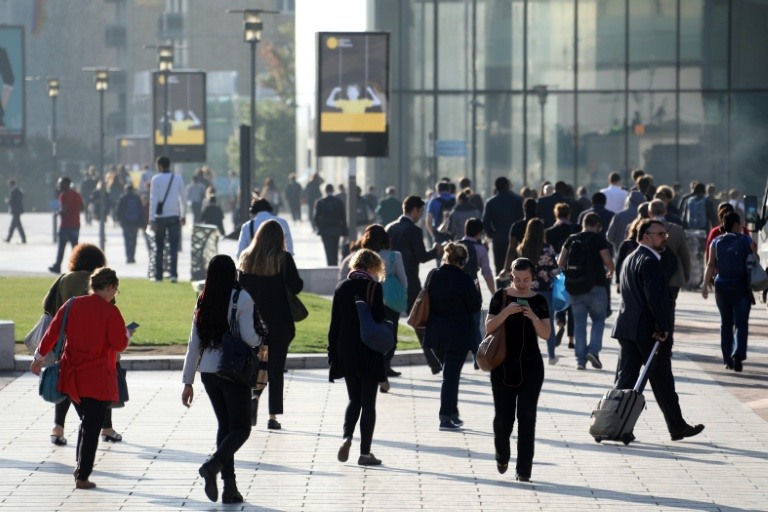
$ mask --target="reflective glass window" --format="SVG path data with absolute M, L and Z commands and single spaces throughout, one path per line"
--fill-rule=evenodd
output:
M 528 183 L 537 186 L 545 181 L 554 182 L 561 179 L 569 181 L 573 178 L 574 140 L 574 93 L 547 92 L 540 90 L 527 96 L 527 163 Z
M 439 57 L 438 70 L 438 89 L 466 90 L 471 88 L 471 53 L 472 49 L 471 32 L 471 2 L 438 2 L 438 52 Z
M 708 182 L 719 183 L 725 187 L 724 179 L 727 169 L 727 130 L 728 114 L 727 95 L 723 93 L 692 93 L 680 93 L 680 119 L 679 123 L 680 157 L 680 168 L 681 184 L 686 188 L 686 184 L 692 179 Z
M 650 93 L 642 92 L 630 92 L 629 97 L 628 161 L 629 168 L 642 168 L 654 176 L 654 181 L 658 184 L 675 182 L 677 177 L 676 134 L 677 130 L 676 107 L 676 95 L 671 92 Z
M 728 24 L 728 0 L 680 0 L 680 87 L 686 89 L 721 89 L 727 87 L 727 56 L 728 46 L 727 42 Z
M 500 176 L 507 176 L 517 188 L 523 184 L 523 171 L 522 146 L 524 124 L 523 111 L 523 96 L 519 94 L 487 94 L 479 100 L 483 106 L 482 121 L 479 125 L 478 133 L 484 147 L 484 159 L 478 159 L 478 172 L 486 175 L 486 190 L 490 190 L 495 179 Z
M 610 93 L 579 93 L 577 98 L 578 120 L 578 176 L 577 185 L 587 187 L 589 191 L 593 192 L 605 186 L 606 179 L 610 172 L 625 170 L 625 95 L 622 91 Z
M 765 62 L 765 50 L 768 46 L 768 32 L 766 25 L 766 19 L 768 19 L 768 0 L 738 0 L 732 2 L 732 19 L 731 26 L 735 28 L 731 33 L 731 62 L 732 84 L 733 88 L 755 88 L 768 87 L 768 67 Z
M 524 26 L 524 0 L 477 0 L 477 78 L 478 88 L 492 90 L 523 89 L 523 48 Z
M 546 85 L 551 89 L 574 90 L 574 0 L 530 0 L 528 6 L 528 25 L 527 64 L 528 80 L 527 85 L 529 89 L 535 85 Z
M 604 90 L 625 89 L 626 40 L 625 21 L 626 11 L 624 2 L 607 0 L 587 0 L 578 2 L 578 88 L 583 89 Z
M 677 11 L 677 0 L 632 0 L 629 4 L 629 32 L 628 36 L 629 50 L 629 88 L 634 89 L 667 89 L 674 88 L 676 84 L 677 45 L 676 38 Z
M 768 146 L 765 142 L 768 138 L 768 93 L 762 92 L 732 93 L 732 107 L 731 122 L 732 122 L 730 163 L 732 171 L 730 185 L 760 195 L 766 186 L 766 169 L 768 169 Z

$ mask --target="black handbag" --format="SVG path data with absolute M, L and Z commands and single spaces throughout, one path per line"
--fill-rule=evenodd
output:
M 118 361 L 116 365 L 117 382 L 118 390 L 118 402 L 112 402 L 110 406 L 112 408 L 121 408 L 125 406 L 125 402 L 129 401 L 129 395 L 127 381 L 127 370 L 122 367 Z
M 252 387 L 256 386 L 258 374 L 258 355 L 256 350 L 243 341 L 240 336 L 236 315 L 240 290 L 237 290 L 233 297 L 233 303 L 229 323 L 229 329 L 222 334 L 222 353 L 217 374 L 221 377 L 236 383 Z

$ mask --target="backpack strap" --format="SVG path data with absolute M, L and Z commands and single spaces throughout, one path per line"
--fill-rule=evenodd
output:
M 229 329 L 232 334 L 235 338 L 240 338 L 239 326 L 236 317 L 240 292 L 241 291 L 238 287 L 235 292 L 232 298 L 232 306 L 229 323 Z
M 250 238 L 253 239 L 254 235 L 253 220 L 252 218 L 249 222 L 249 224 Z

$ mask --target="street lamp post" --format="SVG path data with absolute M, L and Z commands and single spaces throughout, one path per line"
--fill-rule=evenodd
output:
M 48 79 L 48 94 L 51 99 L 52 109 L 51 141 L 52 145 L 52 170 L 54 174 L 54 183 L 57 182 L 59 174 L 57 164 L 57 148 L 56 125 L 56 104 L 59 91 L 59 83 L 58 79 L 53 77 Z M 53 219 L 53 240 L 56 244 L 58 237 L 58 230 L 56 229 L 57 219 L 57 212 L 54 208 Z M 54 185 L 54 198 L 59 197 L 55 186 Z
M 99 243 L 100 247 L 104 252 L 106 243 L 105 225 L 106 221 L 106 186 L 104 170 L 104 98 L 105 94 L 108 89 L 109 73 L 116 69 L 110 68 L 99 68 L 87 67 L 81 69 L 84 71 L 90 71 L 94 72 L 95 87 L 99 97 L 99 169 L 101 185 L 99 197 L 99 215 L 100 219 L 99 228 Z
M 168 152 L 168 139 L 170 123 L 168 108 L 169 100 L 169 75 L 173 68 L 174 60 L 174 49 L 172 45 L 157 45 L 157 52 L 158 69 L 163 73 L 163 118 L 164 120 L 162 129 L 163 131 L 163 154 L 167 156 Z

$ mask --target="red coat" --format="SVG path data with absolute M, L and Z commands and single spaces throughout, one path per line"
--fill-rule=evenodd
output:
M 66 334 L 66 341 L 60 364 L 59 390 L 68 396 L 72 401 L 79 403 L 82 396 L 104 401 L 118 401 L 118 394 L 116 372 L 116 353 L 121 352 L 127 347 L 129 339 L 124 320 L 117 307 L 97 295 L 88 295 L 75 298 L 71 306 L 65 330 Z M 39 348 L 42 357 L 52 350 L 57 340 L 66 305 L 59 309 L 42 339 Z

